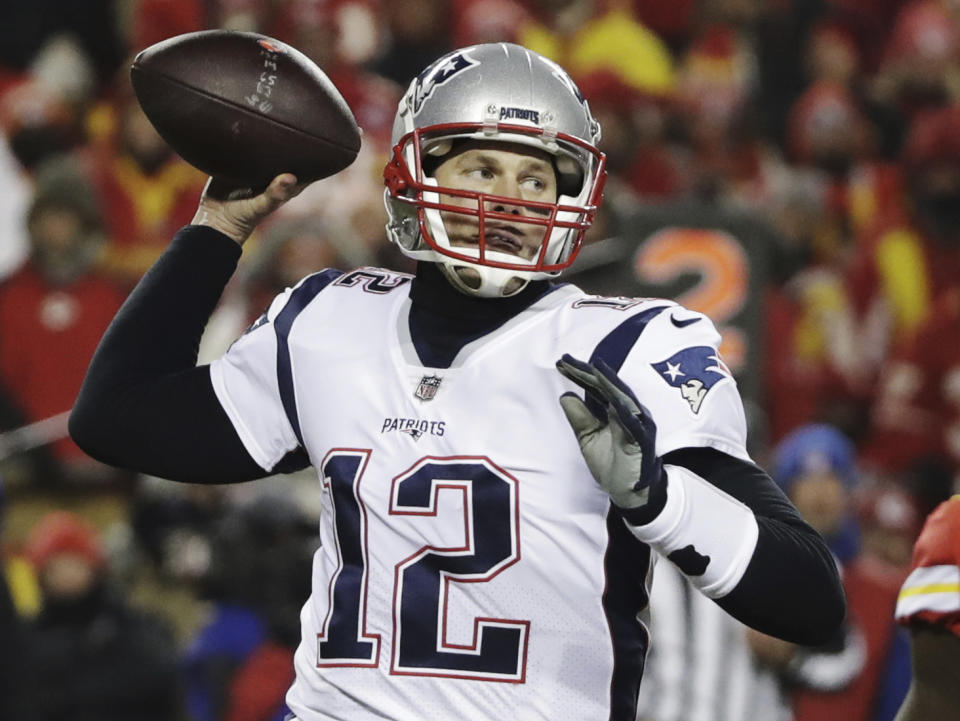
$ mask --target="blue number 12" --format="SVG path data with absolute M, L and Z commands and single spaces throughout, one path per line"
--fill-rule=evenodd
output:
M 466 645 L 447 642 L 447 600 L 450 583 L 466 584 L 487 582 L 520 559 L 517 480 L 484 457 L 427 457 L 393 479 L 389 511 L 390 515 L 437 517 L 436 499 L 441 490 L 463 493 L 464 543 L 455 547 L 425 546 L 395 565 L 391 674 L 437 676 L 523 683 L 530 621 L 481 617 L 473 618 L 473 640 Z M 328 454 L 321 467 L 325 487 L 331 491 L 339 561 L 331 588 L 331 605 L 318 642 L 318 666 L 377 666 L 381 638 L 366 632 L 367 535 L 366 510 L 358 490 L 371 451 L 339 449 Z

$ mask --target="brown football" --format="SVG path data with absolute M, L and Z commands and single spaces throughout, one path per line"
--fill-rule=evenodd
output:
M 171 37 L 140 52 L 133 61 L 130 78 L 138 101 L 155 128 L 183 159 L 207 174 L 238 187 L 262 188 L 281 172 L 293 172 L 302 184 L 333 175 L 353 162 L 360 148 L 360 131 L 348 105 L 332 82 L 310 58 L 283 42 L 255 33 L 218 30 L 207 30 Z

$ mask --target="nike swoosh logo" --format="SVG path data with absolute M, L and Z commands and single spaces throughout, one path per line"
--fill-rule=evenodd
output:
M 675 327 L 681 328 L 686 327 L 701 320 L 701 317 L 697 317 L 685 319 L 677 319 L 672 313 L 669 318 Z

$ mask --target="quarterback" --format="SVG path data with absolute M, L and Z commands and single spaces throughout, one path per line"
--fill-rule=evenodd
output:
M 123 307 L 100 343 L 71 418 L 71 433 L 80 446 L 104 461 L 175 480 L 202 483 L 239 482 L 312 465 L 324 504 L 310 596 L 301 612 L 302 636 L 287 705 L 300 721 L 633 720 L 648 640 L 647 596 L 655 561 L 674 564 L 724 610 L 761 631 L 803 644 L 826 643 L 841 624 L 846 607 L 834 563 L 825 545 L 746 452 L 744 413 L 735 382 L 717 352 L 718 334 L 709 319 L 666 300 L 596 297 L 550 279 L 571 264 L 600 202 L 605 174 L 598 126 L 577 86 L 558 65 L 517 45 L 493 44 L 460 49 L 436 61 L 412 82 L 395 116 L 393 154 L 384 171 L 389 238 L 418 263 L 414 276 L 373 268 L 316 272 L 282 294 L 220 360 L 196 367 L 197 342 L 253 228 L 299 190 L 293 175 L 279 175 L 261 195 L 224 201 L 205 191 L 192 225 L 181 230 Z

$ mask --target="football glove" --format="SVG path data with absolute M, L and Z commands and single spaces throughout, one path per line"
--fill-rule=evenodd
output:
M 646 506 L 651 499 L 651 493 L 665 489 L 666 475 L 661 460 L 655 452 L 656 426 L 648 411 L 637 399 L 631 390 L 602 359 L 590 365 L 566 354 L 556 364 L 559 372 L 586 391 L 586 402 L 571 391 L 560 396 L 561 407 L 575 433 L 588 468 L 598 483 L 609 495 L 616 507 L 628 511 Z

